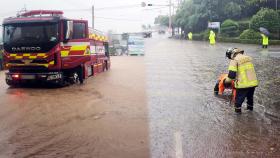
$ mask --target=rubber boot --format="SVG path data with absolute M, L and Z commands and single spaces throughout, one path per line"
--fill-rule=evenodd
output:
M 253 106 L 251 105 L 247 105 L 247 110 L 253 111 Z
M 241 108 L 242 107 L 235 107 L 235 113 L 240 114 L 242 113 Z

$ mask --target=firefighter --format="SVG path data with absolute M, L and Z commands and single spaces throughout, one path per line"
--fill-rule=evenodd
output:
M 191 40 L 192 40 L 192 35 L 193 37 L 192 32 L 189 32 L 188 35 L 188 39 Z
M 267 48 L 268 46 L 269 41 L 268 36 L 264 35 L 266 34 L 261 33 L 262 39 L 262 48 Z
M 224 80 L 224 83 L 229 83 L 233 80 L 234 80 L 236 90 L 235 107 L 235 112 L 237 113 L 241 113 L 241 108 L 243 101 L 244 103 L 245 98 L 247 98 L 247 110 L 253 111 L 253 99 L 255 88 L 256 87 L 258 86 L 258 82 L 252 61 L 252 58 L 246 55 L 244 55 L 244 51 L 237 48 L 231 48 L 226 51 L 226 56 L 230 60 L 228 77 Z
M 209 41 L 211 45 L 215 45 L 216 41 L 215 43 L 215 32 L 212 30 L 211 29 L 209 36 Z

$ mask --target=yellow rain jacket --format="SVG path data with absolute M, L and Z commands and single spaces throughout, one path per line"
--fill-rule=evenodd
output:
M 237 54 L 235 58 L 232 60 L 230 62 L 228 70 L 236 72 L 235 88 L 239 89 L 242 88 L 247 88 L 254 87 L 258 86 L 258 82 L 255 71 L 254 66 L 252 62 L 252 58 L 248 56 L 241 54 Z

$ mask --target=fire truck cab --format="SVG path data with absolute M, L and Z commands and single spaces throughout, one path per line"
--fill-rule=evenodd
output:
M 74 83 L 78 82 L 83 83 L 84 79 L 109 69 L 110 65 L 109 49 L 107 39 L 102 33 L 95 30 L 89 29 L 87 20 L 76 20 L 65 18 L 62 11 L 46 10 L 34 10 L 23 13 L 17 17 L 6 18 L 3 23 L 4 66 L 9 70 L 6 74 L 6 83 L 9 85 L 13 85 L 31 81 L 40 82 L 50 82 L 62 85 L 66 83 Z

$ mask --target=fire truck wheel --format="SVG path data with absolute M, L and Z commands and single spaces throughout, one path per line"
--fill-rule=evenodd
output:
M 78 81 L 81 83 L 79 84 L 83 84 L 84 80 L 83 75 L 83 67 L 80 67 L 78 70 L 77 74 L 78 76 Z
M 108 69 L 108 64 L 106 60 L 103 67 L 103 71 L 107 71 Z
M 69 80 L 70 84 L 73 84 L 78 83 L 79 79 L 79 76 L 77 72 L 73 72 L 70 77 Z
M 11 82 L 13 81 L 7 80 L 6 80 L 6 84 L 10 86 L 11 86 L 15 85 Z

